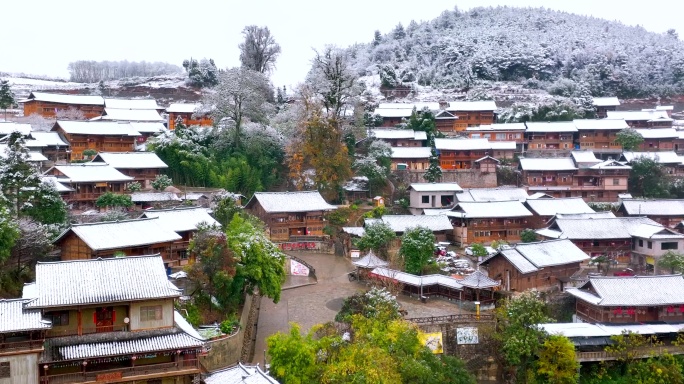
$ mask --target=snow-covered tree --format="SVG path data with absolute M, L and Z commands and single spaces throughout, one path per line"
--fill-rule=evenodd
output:
M 10 88 L 8 80 L 2 80 L 0 83 L 0 109 L 4 109 L 5 119 L 6 121 L 7 117 L 7 109 L 13 106 L 15 102 L 14 95 Z
M 431 150 L 431 155 L 429 159 L 429 166 L 425 173 L 423 177 L 427 181 L 432 183 L 437 182 L 441 179 L 442 175 L 442 171 L 440 165 L 439 158 L 434 147 Z
M 243 28 L 244 41 L 239 44 L 240 54 L 240 59 L 242 67 L 261 73 L 268 73 L 275 67 L 275 63 L 281 51 L 281 46 L 277 43 L 267 27 L 259 27 L 255 25 L 250 25 Z
M 345 108 L 351 108 L 355 100 L 362 90 L 361 86 L 358 82 L 358 76 L 352 69 L 350 65 L 350 58 L 346 51 L 328 45 L 322 52 L 316 51 L 316 55 L 312 62 L 312 67 L 307 77 L 306 83 L 313 92 L 319 96 L 328 117 L 339 120 Z

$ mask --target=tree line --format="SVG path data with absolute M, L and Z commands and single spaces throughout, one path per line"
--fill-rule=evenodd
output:
M 125 60 L 119 61 L 104 61 L 80 60 L 69 63 L 67 68 L 70 74 L 70 81 L 82 83 L 93 83 L 101 81 L 115 80 L 132 77 L 142 77 L 163 75 L 176 74 L 182 73 L 182 69 L 176 65 L 164 62 L 130 61 Z

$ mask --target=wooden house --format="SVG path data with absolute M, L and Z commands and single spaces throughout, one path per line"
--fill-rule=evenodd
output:
M 451 220 L 454 230 L 454 237 L 453 241 L 462 246 L 475 243 L 488 244 L 494 241 L 504 241 L 510 243 L 520 241 L 520 233 L 525 229 L 530 227 L 530 219 L 534 216 L 524 205 L 521 201 L 514 200 L 512 201 L 504 201 L 458 202 L 455 207 L 445 213 Z
M 659 275 L 657 276 L 631 276 L 625 277 L 603 276 L 589 276 L 587 282 L 578 288 L 567 288 L 565 291 L 576 298 L 576 316 L 583 321 L 593 323 L 635 323 L 656 322 L 679 323 L 684 322 L 684 280 L 681 275 Z
M 525 206 L 533 213 L 534 217 L 530 220 L 531 224 L 530 228 L 541 228 L 546 226 L 548 221 L 558 214 L 586 214 L 595 213 L 593 209 L 580 197 L 573 197 L 569 198 L 551 198 L 529 199 L 525 202 Z
M 168 130 L 174 130 L 176 126 L 176 122 L 180 116 L 180 118 L 185 126 L 213 126 L 213 120 L 206 114 L 199 113 L 200 106 L 199 104 L 185 103 L 172 103 L 166 110 L 168 117 Z
M 346 201 L 353 202 L 359 200 L 367 199 L 370 195 L 370 187 L 368 178 L 364 176 L 355 176 L 345 183 L 342 187 L 345 193 Z
M 573 122 L 525 122 L 527 129 L 525 133 L 527 144 L 527 151 L 534 152 L 553 152 L 564 151 L 569 152 L 574 149 L 574 140 L 578 130 Z
M 602 119 L 607 117 L 607 111 L 615 111 L 620 104 L 620 103 L 617 97 L 593 97 L 593 105 L 596 110 L 596 114 L 598 118 Z
M 27 298 L 23 311 L 39 311 L 50 326 L 44 342 L 40 347 L 40 356 L 35 368 L 39 378 L 31 383 L 192 383 L 200 374 L 199 356 L 206 352 L 203 339 L 174 308 L 174 303 L 181 295 L 181 291 L 169 282 L 161 257 L 157 256 L 115 258 L 43 263 L 37 263 L 35 283 L 24 285 L 23 297 Z
M 287 242 L 314 241 L 324 236 L 323 229 L 326 224 L 324 217 L 326 213 L 338 208 L 329 204 L 325 201 L 318 191 L 301 191 L 299 192 L 256 192 L 246 205 L 245 209 L 262 220 L 266 225 L 271 240 L 275 242 Z
M 105 107 L 101 115 L 90 120 L 101 121 L 117 121 L 140 122 L 165 122 L 158 111 L 153 109 L 125 109 L 107 108 Z
M 684 220 L 684 200 L 678 199 L 655 199 L 651 200 L 641 199 L 624 199 L 621 203 L 617 211 L 618 215 L 635 217 L 644 216 L 669 228 L 673 228 Z
M 475 162 L 488 156 L 498 159 L 513 159 L 516 148 L 516 142 L 491 142 L 486 139 L 459 139 L 437 138 L 435 141 L 435 147 L 438 153 L 440 162 L 440 167 L 444 170 L 467 169 L 471 169 L 475 167 Z
M 567 239 L 517 244 L 511 248 L 499 250 L 497 254 L 485 259 L 479 264 L 487 269 L 489 277 L 502 282 L 502 288 L 507 291 L 545 290 L 556 289 L 563 290 L 564 284 L 572 276 L 580 270 L 580 264 L 589 259 L 588 255 Z
M 391 166 L 391 171 L 412 170 L 427 170 L 429 167 L 429 162 L 431 155 L 431 148 L 427 147 L 392 147 Z
M 448 107 L 444 109 L 457 118 L 455 121 L 454 131 L 464 131 L 469 127 L 494 124 L 496 120 L 495 112 L 498 108 L 495 101 L 456 101 L 448 103 Z
M 673 124 L 673 120 L 666 111 L 660 111 L 653 109 L 646 109 L 639 111 L 607 111 L 607 119 L 623 119 L 631 128 L 652 128 L 656 127 L 661 128 L 671 128 Z
M 673 128 L 642 128 L 638 129 L 634 129 L 645 139 L 639 146 L 639 151 L 645 152 L 674 151 L 675 142 L 679 139 L 679 132 Z
M 474 139 L 485 138 L 491 142 L 498 141 L 502 141 L 515 142 L 517 147 L 517 152 L 523 152 L 525 144 L 525 135 L 526 127 L 524 123 L 509 123 L 507 124 L 494 124 L 471 127 L 466 128 L 465 132 L 468 137 Z
M 519 201 L 523 202 L 529 198 L 527 191 L 523 188 L 509 187 L 497 187 L 495 188 L 476 188 L 464 189 L 462 193 L 457 193 L 456 198 L 457 202 L 477 202 L 500 201 Z
M 448 111 L 442 110 L 435 114 L 435 124 L 436 128 L 439 132 L 446 133 L 455 132 L 456 124 L 459 118 Z
M 132 202 L 133 202 L 137 209 L 145 210 L 153 208 L 154 209 L 158 209 L 175 207 L 181 205 L 183 200 L 177 193 L 170 191 L 140 191 L 138 192 L 134 192 L 130 194 Z
M 413 183 L 408 187 L 409 197 L 409 209 L 413 215 L 422 215 L 424 209 L 444 209 L 453 207 L 457 199 L 456 195 L 462 193 L 463 189 L 456 183 Z
M 153 152 L 100 152 L 93 158 L 92 163 L 102 163 L 110 165 L 123 174 L 131 177 L 145 188 L 151 188 L 151 183 L 157 176 L 161 175 L 161 171 L 169 167 Z
M 157 218 L 148 218 L 110 222 L 102 222 L 83 224 L 75 224 L 61 234 L 52 243 L 61 250 L 61 260 L 78 260 L 114 257 L 120 253 L 129 256 L 135 256 L 160 254 L 168 267 L 178 266 L 187 247 L 177 246 L 175 242 L 182 242 L 182 237 L 162 223 L 164 221 Z
M 35 114 L 48 118 L 55 118 L 58 111 L 66 111 L 71 109 L 79 111 L 83 114 L 86 119 L 90 119 L 100 116 L 104 109 L 104 99 L 100 96 L 61 94 L 57 94 L 42 92 L 31 92 L 27 99 L 18 101 L 24 105 L 24 116 L 28 116 Z
M 663 166 L 663 168 L 666 174 L 671 177 L 679 177 L 684 176 L 684 168 L 682 165 L 682 160 L 674 151 L 648 152 L 638 152 L 626 151 L 622 153 L 620 160 L 629 164 L 634 161 L 643 158 L 647 158 L 652 160 Z
M 44 173 L 45 176 L 54 176 L 58 182 L 70 188 L 72 192 L 68 192 L 62 196 L 67 203 L 93 203 L 103 194 L 107 192 L 122 193 L 124 192 L 128 183 L 134 179 L 123 174 L 114 168 L 106 164 L 90 163 L 83 163 L 81 164 L 57 165 L 51 168 Z
M 2 139 L 14 132 L 18 132 L 24 137 L 28 137 L 32 130 L 31 125 L 26 123 L 20 123 L 5 121 L 0 121 L 0 139 Z
M 130 126 L 132 127 L 134 131 L 138 132 L 141 136 L 136 137 L 136 150 L 140 150 L 144 151 L 144 145 L 149 138 L 165 132 L 167 131 L 167 129 L 162 122 L 129 122 Z
M 473 168 L 483 173 L 496 173 L 497 167 L 501 162 L 497 159 L 488 155 L 474 161 Z
M 622 152 L 622 148 L 616 141 L 617 133 L 624 129 L 630 128 L 624 119 L 577 119 L 572 121 L 577 130 L 578 141 L 579 149 L 583 151 L 589 151 L 604 154 L 613 154 L 618 155 Z
M 414 109 L 418 111 L 425 109 L 435 112 L 440 111 L 440 104 L 432 102 L 418 102 L 414 103 L 380 103 L 378 107 L 374 110 L 373 114 L 380 117 L 382 121 L 381 127 L 394 127 L 404 121 L 409 119 Z
M 135 149 L 136 138 L 141 135 L 131 127 L 129 123 L 106 122 L 62 121 L 57 121 L 51 130 L 58 133 L 69 145 L 70 149 L 67 160 L 71 161 L 84 159 L 83 151 L 90 149 L 99 152 L 129 152 Z
M 425 147 L 427 140 L 427 136 L 425 131 L 416 131 L 408 129 L 371 129 L 369 136 L 387 143 L 394 147 Z
M 26 141 L 26 147 L 32 151 L 38 151 L 48 159 L 51 163 L 65 162 L 71 153 L 69 144 L 60 136 L 58 132 L 44 132 L 32 131 Z

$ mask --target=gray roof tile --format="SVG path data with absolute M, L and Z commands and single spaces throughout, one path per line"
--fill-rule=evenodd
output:
M 23 306 L 27 300 L 23 299 L 16 299 L 8 300 L 0 299 L 0 333 L 17 332 L 45 329 L 51 328 L 51 322 L 42 320 L 42 312 L 38 309 L 27 309 Z
M 337 209 L 337 207 L 327 203 L 318 191 L 300 191 L 298 192 L 256 192 L 246 205 L 246 208 L 251 208 L 257 200 L 267 213 L 277 213 L 317 211 L 327 211 Z
M 684 304 L 684 280 L 681 275 L 658 275 L 654 276 L 637 276 L 625 277 L 603 276 L 589 276 L 589 281 L 577 289 L 567 289 L 566 291 L 582 300 L 594 303 L 600 306 L 651 306 Z M 596 293 L 594 294 L 586 289 L 591 287 Z

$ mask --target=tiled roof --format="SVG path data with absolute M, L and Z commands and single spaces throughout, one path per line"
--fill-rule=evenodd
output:
M 53 132 L 57 127 L 61 127 L 66 133 L 71 134 L 94 135 L 109 135 L 132 136 L 140 136 L 140 133 L 134 130 L 131 125 L 125 122 L 121 123 L 112 121 L 57 121 L 53 128 Z
M 173 113 L 193 113 L 199 108 L 199 104 L 193 103 L 172 103 L 167 109 L 166 107 L 166 112 Z
M 499 188 L 477 188 L 467 189 L 462 193 L 456 195 L 458 201 L 509 201 L 511 200 L 524 201 L 529 197 L 524 188 L 506 187 L 501 187 Z
M 372 270 L 371 273 L 378 276 L 390 278 L 402 283 L 414 286 L 415 287 L 437 285 L 453 289 L 462 289 L 463 287 L 460 280 L 444 275 L 432 275 L 418 276 L 403 272 L 394 270 L 384 267 L 379 267 Z
M 623 276 L 619 277 L 609 276 L 589 276 L 589 281 L 579 288 L 569 288 L 565 291 L 583 300 L 588 301 L 599 306 L 651 306 L 684 304 L 684 280 L 681 275 L 657 275 L 653 276 Z M 596 293 L 595 294 L 587 290 L 590 286 Z
M 290 212 L 325 211 L 337 209 L 337 207 L 327 203 L 318 191 L 300 191 L 296 192 L 256 192 L 246 205 L 245 208 L 252 208 L 257 201 L 267 213 Z
M 541 216 L 552 216 L 558 213 L 568 213 L 572 214 L 577 213 L 594 213 L 594 211 L 580 196 L 575 198 L 563 198 L 527 200 L 526 203 L 533 212 Z
M 64 104 L 89 105 L 95 105 L 104 106 L 104 99 L 100 96 L 79 95 L 57 94 L 41 92 L 31 92 L 27 100 L 25 101 L 30 101 L 34 100 L 48 102 Z
M 449 212 L 445 215 L 453 217 L 460 217 L 472 219 L 477 218 L 495 218 L 518 217 L 528 217 L 534 215 L 519 201 L 515 200 L 513 201 L 469 202 L 461 201 Z
M 601 162 L 601 160 L 597 158 L 596 158 L 594 153 L 590 151 L 573 151 L 572 150 L 571 155 L 575 162 L 580 163 L 597 163 Z
M 574 122 L 526 122 L 527 129 L 526 132 L 530 133 L 541 132 L 539 133 L 550 132 L 577 132 Z
M 448 217 L 443 215 L 436 215 L 432 216 L 428 215 L 382 215 L 382 221 L 391 227 L 393 231 L 402 233 L 411 228 L 417 227 L 418 226 L 425 227 L 433 231 L 453 230 L 453 227 Z
M 57 244 L 67 233 L 72 232 L 94 251 L 116 249 L 163 243 L 181 240 L 181 236 L 161 224 L 161 219 L 139 219 L 109 222 L 103 222 L 83 224 L 75 224 L 70 228 L 63 232 L 53 243 Z
M 624 129 L 629 128 L 629 126 L 624 119 L 577 119 L 572 121 L 575 126 L 579 131 L 586 130 L 620 130 Z
M 625 161 L 630 162 L 640 158 L 648 158 L 662 164 L 680 164 L 681 160 L 676 153 L 672 151 L 650 152 L 633 152 L 627 151 L 622 153 L 622 157 L 623 157 Z
M 402 109 L 410 111 L 415 108 L 419 111 L 427 107 L 430 110 L 436 110 L 440 109 L 440 104 L 437 102 L 415 102 L 413 103 L 380 103 L 378 107 L 380 109 Z
M 389 262 L 381 259 L 374 254 L 371 249 L 367 255 L 357 260 L 352 262 L 352 264 L 358 267 L 364 268 L 368 268 L 373 269 L 379 267 L 385 267 L 389 265 Z
M 151 218 L 158 218 L 160 225 L 175 232 L 192 231 L 196 231 L 201 223 L 205 223 L 209 225 L 221 226 L 214 218 L 209 215 L 207 209 L 199 207 L 177 207 L 179 208 L 156 210 L 149 210 L 144 212 L 142 217 Z
M 558 231 L 561 238 L 574 239 L 631 239 L 633 232 L 637 230 L 640 225 L 645 224 L 660 226 L 661 225 L 652 220 L 644 217 L 617 217 L 613 218 L 601 218 L 579 219 L 557 218 L 548 229 L 554 231 Z M 538 233 L 545 235 L 550 233 L 540 231 Z
M 31 137 L 35 139 L 36 143 L 35 146 L 54 146 L 67 147 L 68 145 L 59 135 L 57 132 L 46 132 L 32 131 L 30 134 Z
M 523 171 L 561 171 L 578 170 L 572 158 L 568 157 L 563 158 L 523 158 L 519 159 L 520 166 Z
M 364 235 L 365 233 L 365 228 L 363 227 L 342 227 L 343 232 L 351 235 L 360 237 Z
M 615 160 L 610 159 L 605 161 L 595 164 L 588 168 L 595 169 L 603 169 L 612 170 L 610 169 L 631 170 L 632 166 L 626 165 Z
M 28 156 L 27 161 L 32 162 L 38 162 L 45 161 L 49 160 L 40 152 L 34 151 L 28 151 Z M 5 144 L 0 144 L 0 158 L 7 158 L 8 152 L 8 146 Z
M 516 142 L 512 141 L 490 141 L 490 145 L 492 150 L 515 150 L 516 148 Z
M 593 100 L 593 105 L 596 106 L 618 106 L 621 104 L 620 103 L 617 97 L 594 97 Z
M 475 127 L 467 127 L 465 131 L 508 131 L 512 130 L 519 131 L 525 131 L 526 127 L 524 123 L 500 123 L 498 124 L 482 125 Z
M 495 101 L 454 101 L 448 103 L 447 111 L 494 111 L 498 108 Z
M 204 380 L 205 384 L 278 384 L 278 382 L 262 370 L 258 365 L 252 366 L 248 366 L 238 363 L 238 365 L 228 368 L 214 371 L 207 376 Z
M 27 300 L 23 299 L 12 299 L 10 300 L 0 299 L 0 333 L 19 332 L 25 331 L 47 329 L 51 328 L 51 322 L 42 320 L 42 312 L 38 309 L 27 309 L 24 305 Z
M 55 176 L 40 176 L 42 182 L 44 183 L 53 185 L 57 191 L 58 192 L 62 193 L 63 192 L 69 192 L 74 191 L 74 189 L 63 184 L 59 182 Z
M 89 163 L 80 163 L 82 164 L 58 165 L 54 166 L 53 169 L 55 169 L 65 176 L 58 176 L 57 179 L 59 182 L 74 183 L 101 182 L 126 181 L 132 181 L 134 178 L 124 175 L 113 167 L 105 164 Z M 46 174 L 50 173 L 49 169 Z
M 500 284 L 499 282 L 490 278 L 480 271 L 476 269 L 476 271 L 460 280 L 461 284 L 466 287 L 478 289 L 491 288 L 499 286 Z
M 118 169 L 150 169 L 169 168 L 154 152 L 99 152 L 92 161 L 96 163 L 103 162 Z
M 136 131 L 140 133 L 152 133 L 163 132 L 167 130 L 163 123 L 159 122 L 130 122 L 131 127 Z
M 623 119 L 629 121 L 673 121 L 669 117 L 666 111 L 646 110 L 640 111 L 607 111 L 607 119 Z
M 0 135 L 5 136 L 3 135 L 8 135 L 15 131 L 20 133 L 24 136 L 28 136 L 31 132 L 31 125 L 29 124 L 10 122 L 6 122 L 2 121 L 0 124 Z
M 163 110 L 164 108 L 157 105 L 156 99 L 124 99 L 104 98 L 104 104 L 105 108 L 121 109 L 142 110 Z
M 598 211 L 600 212 L 588 213 L 577 214 L 559 213 L 555 214 L 555 218 L 579 219 L 600 218 L 612 218 L 616 217 L 615 214 L 610 211 Z
M 517 244 L 512 248 L 502 250 L 498 253 L 482 261 L 481 264 L 486 264 L 492 259 L 498 257 L 504 257 L 521 273 L 525 274 L 538 271 L 542 268 L 581 262 L 589 259 L 589 256 L 569 240 L 553 240 L 544 242 L 522 243 Z
M 91 120 L 120 121 L 134 121 L 163 122 L 164 120 L 156 110 L 144 109 L 123 109 L 105 108 L 102 116 L 93 119 Z
M 396 159 L 401 159 L 405 158 L 412 159 L 414 158 L 419 159 L 428 159 L 431 155 L 431 148 L 427 147 L 392 147 L 392 153 L 391 158 Z
M 631 232 L 632 236 L 641 238 L 650 239 L 680 239 L 684 238 L 684 235 L 681 234 L 671 229 L 665 227 L 659 224 L 658 225 L 642 224 L 635 229 Z
M 645 139 L 673 139 L 679 137 L 679 132 L 672 128 L 645 128 L 643 129 L 635 129 L 635 131 L 641 135 Z
M 120 257 L 101 259 L 54 262 L 46 263 L 38 262 L 35 273 L 36 279 L 35 283 L 24 288 L 24 299 L 34 299 L 26 304 L 26 308 L 36 308 L 59 307 L 104 303 L 110 303 L 179 297 L 182 292 L 169 282 L 161 256 Z
M 653 200 L 635 199 L 628 199 L 624 200 L 618 210 L 624 210 L 629 215 L 635 215 L 646 216 L 650 215 L 659 216 L 684 216 L 684 200 L 680 199 L 657 199 Z
M 412 183 L 409 188 L 419 192 L 461 192 L 464 190 L 456 183 Z
M 154 202 L 175 201 L 183 201 L 176 193 L 170 192 L 135 192 L 131 194 L 131 198 L 134 203 Z
M 435 138 L 435 148 L 438 150 L 488 150 L 492 148 L 489 140 L 480 138 L 474 139 L 462 138 L 458 139 L 440 138 Z
M 370 135 L 378 139 L 387 139 L 385 140 L 394 139 L 399 139 L 422 140 L 426 140 L 426 138 L 416 138 L 417 133 L 422 131 L 416 131 L 409 129 L 372 129 Z M 419 136 L 424 136 L 426 132 L 421 132 L 424 134 Z

